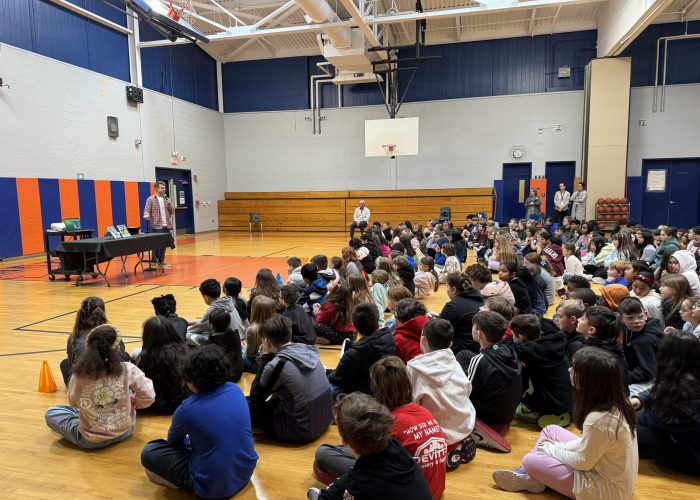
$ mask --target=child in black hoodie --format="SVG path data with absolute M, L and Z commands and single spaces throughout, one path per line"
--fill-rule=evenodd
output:
M 630 385 L 629 371 L 622 347 L 618 341 L 620 330 L 617 317 L 614 313 L 607 308 L 602 306 L 592 306 L 587 309 L 579 320 L 577 326 L 577 330 L 584 338 L 583 346 L 591 346 L 601 348 L 614 354 L 622 364 L 626 386 Z
M 281 287 L 280 302 L 285 308 L 282 315 L 290 320 L 292 327 L 292 342 L 314 345 L 316 341 L 316 334 L 314 329 L 312 320 L 301 305 L 297 304 L 300 295 L 299 290 L 295 285 L 290 284 Z
M 618 308 L 623 331 L 622 346 L 625 359 L 627 363 L 631 385 L 629 386 L 630 394 L 634 396 L 650 388 L 656 375 L 657 353 L 663 334 L 661 325 L 657 319 L 650 319 L 641 301 L 634 297 L 627 297 L 621 301 Z
M 506 262 L 501 264 L 499 271 L 499 279 L 509 284 L 515 300 L 515 305 L 521 314 L 529 314 L 532 310 L 532 303 L 527 284 L 518 277 L 518 267 L 517 263 L 510 262 Z
M 573 401 L 573 392 L 568 372 L 569 363 L 566 357 L 566 336 L 561 332 L 550 332 L 541 334 L 539 317 L 533 315 L 520 315 L 514 317 L 509 326 L 513 334 L 513 340 L 518 358 L 524 363 L 524 374 L 529 380 L 530 387 L 526 392 L 523 401 L 516 411 L 516 415 L 524 421 L 537 422 L 541 429 L 553 423 L 564 427 L 570 423 Z
M 433 497 L 425 477 L 414 460 L 404 448 L 391 437 L 394 421 L 388 409 L 369 396 L 355 392 L 338 401 L 334 408 L 335 420 L 343 442 L 357 458 L 354 467 L 323 491 L 313 488 L 308 491 L 307 497 L 312 500 L 340 500 L 350 498 L 362 499 L 381 498 L 409 498 L 413 500 L 432 500 Z
M 404 256 L 398 256 L 393 259 L 392 264 L 394 269 L 402 280 L 403 286 L 411 292 L 412 296 L 415 295 L 415 285 L 414 281 L 415 275 L 415 271 Z

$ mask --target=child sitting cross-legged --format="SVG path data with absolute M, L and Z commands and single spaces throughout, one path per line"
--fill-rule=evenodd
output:
M 191 351 L 183 366 L 183 376 L 193 394 L 174 413 L 166 441 L 161 439 L 147 443 L 141 452 L 141 462 L 149 479 L 155 483 L 177 489 L 181 489 L 200 498 L 215 499 L 232 496 L 245 487 L 252 475 L 258 459 L 254 446 L 250 418 L 244 395 L 236 385 L 228 380 L 231 368 L 227 358 L 216 346 L 210 345 Z
M 279 307 L 279 300 L 277 301 L 264 295 L 257 295 L 252 300 L 250 320 L 250 325 L 247 331 L 245 350 L 243 358 L 243 367 L 245 372 L 252 373 L 257 373 L 258 369 L 257 360 L 258 353 L 262 340 L 260 332 L 263 323 L 274 315 Z
M 238 330 L 240 335 L 245 334 L 245 329 L 236 308 L 234 298 L 228 295 L 221 296 L 222 289 L 220 283 L 214 279 L 207 279 L 202 282 L 199 287 L 199 291 L 205 303 L 208 306 L 202 318 L 191 324 L 187 332 L 186 337 L 188 343 L 195 346 L 204 345 L 209 343 L 209 327 L 208 322 L 209 316 L 214 309 L 222 309 L 230 314 L 230 328 L 233 330 Z
M 437 272 L 434 269 L 434 259 L 428 256 L 424 256 L 419 259 L 418 272 L 415 274 L 414 281 L 416 289 L 415 294 L 415 298 L 418 299 L 430 296 L 431 292 L 437 292 L 439 288 L 440 283 Z
M 432 319 L 424 326 L 420 342 L 422 354 L 408 361 L 407 368 L 413 389 L 413 400 L 430 411 L 442 428 L 449 451 L 446 465 L 448 469 L 456 469 L 460 464 L 470 462 L 475 457 L 476 445 L 470 435 L 474 429 L 475 417 L 475 410 L 469 398 L 471 391 L 471 383 L 458 363 L 450 347 L 454 335 L 454 331 L 449 321 L 441 319 Z
M 578 320 L 583 316 L 585 309 L 585 305 L 581 300 L 575 299 L 566 299 L 559 303 L 556 309 L 556 317 L 558 321 L 560 330 L 566 335 L 566 355 L 569 362 L 570 363 L 574 353 L 583 346 L 584 337 L 577 331 Z
M 231 368 L 229 381 L 234 382 L 238 382 L 242 375 L 244 367 L 243 363 L 242 346 L 239 334 L 237 330 L 232 330 L 229 325 L 230 320 L 229 313 L 223 310 L 214 310 L 209 317 L 209 321 L 211 333 L 210 338 L 211 343 L 220 347 L 229 360 Z
M 388 356 L 376 362 L 370 369 L 371 387 L 376 400 L 387 407 L 395 421 L 391 436 L 400 443 L 413 458 L 423 473 L 430 487 L 434 500 L 440 499 L 445 489 L 445 462 L 447 454 L 447 447 L 441 428 L 430 412 L 421 406 L 412 402 L 412 389 L 404 363 L 395 356 Z M 330 484 L 350 470 L 356 464 L 356 459 L 347 447 L 323 444 L 317 449 L 313 468 L 315 477 L 325 484 Z
M 378 312 L 380 328 L 385 326 L 385 320 L 384 313 L 388 306 L 388 292 L 390 285 L 389 281 L 390 277 L 386 271 L 379 269 L 377 269 L 370 274 L 370 293 L 377 308 Z
M 548 487 L 569 498 L 584 500 L 625 500 L 632 497 L 638 473 L 639 457 L 637 448 L 636 419 L 635 413 L 626 395 L 621 367 L 615 356 L 608 352 L 586 346 L 575 353 L 570 374 L 571 383 L 574 387 L 575 408 L 573 421 L 583 434 L 578 436 L 556 425 L 547 426 L 541 433 L 533 449 L 523 458 L 521 467 L 515 470 L 498 470 L 493 473 L 493 480 L 499 488 L 509 491 L 543 492 Z
M 349 394 L 356 391 L 371 394 L 369 374 L 369 369 L 373 363 L 386 356 L 394 354 L 395 348 L 394 339 L 391 331 L 386 328 L 379 329 L 377 308 L 372 304 L 364 303 L 356 306 L 352 313 L 352 321 L 358 333 L 358 337 L 356 341 L 348 345 L 336 368 L 327 375 L 335 398 L 342 393 Z
M 620 318 L 622 325 L 622 346 L 629 373 L 631 385 L 629 386 L 630 394 L 635 395 L 650 389 L 656 373 L 657 352 L 664 333 L 658 320 L 649 318 L 643 305 L 638 298 L 627 297 L 620 302 L 619 307 Z
M 333 410 L 335 419 L 342 442 L 356 460 L 353 466 L 323 491 L 316 488 L 310 488 L 306 496 L 311 500 L 378 499 L 383 498 L 389 499 L 404 498 L 414 500 L 431 500 L 433 496 L 425 478 L 412 456 L 391 436 L 396 422 L 387 408 L 368 395 L 356 392 L 348 395 L 336 403 Z
M 522 314 L 514 317 L 510 324 L 516 353 L 525 366 L 524 375 L 529 381 L 530 386 L 516 412 L 517 417 L 526 422 L 537 423 L 542 429 L 550 424 L 569 425 L 572 408 L 572 390 L 567 374 L 569 364 L 566 355 L 566 336 L 558 331 L 541 334 L 540 320 L 537 316 L 530 314 Z
M 305 312 L 313 318 L 315 314 L 313 304 L 322 303 L 326 299 L 328 292 L 327 283 L 325 279 L 319 276 L 318 269 L 316 264 L 310 263 L 302 266 L 300 272 L 303 279 L 303 285 L 300 289 L 296 284 L 292 283 L 298 289 L 302 290 L 296 302 L 302 306 Z
M 414 297 L 416 289 L 414 278 L 415 278 L 415 271 L 405 256 L 396 256 L 392 261 L 392 265 L 394 269 L 401 278 L 403 286 L 409 290 Z
M 302 306 L 297 303 L 300 295 L 298 288 L 294 285 L 286 285 L 281 288 L 280 301 L 284 308 L 282 315 L 290 320 L 292 324 L 292 341 L 311 345 L 315 344 L 316 336 L 312 320 Z M 304 269 L 302 266 L 302 273 Z
M 623 349 L 618 340 L 620 329 L 616 315 L 607 308 L 600 306 L 590 306 L 584 313 L 577 323 L 577 330 L 584 338 L 583 345 L 597 347 L 609 351 L 619 359 L 624 375 L 625 385 L 629 386 L 631 383 L 628 369 Z
M 252 426 L 280 440 L 292 442 L 309 442 L 319 437 L 328 427 L 332 419 L 333 399 L 325 370 L 319 359 L 318 347 L 292 342 L 292 329 L 290 320 L 276 313 L 274 316 L 263 323 L 260 330 L 262 341 L 260 350 L 261 358 L 256 376 L 252 383 L 248 399 Z
M 346 281 L 341 281 L 331 290 L 326 299 L 322 304 L 314 303 L 315 320 L 313 324 L 316 335 L 323 340 L 318 343 L 328 343 L 338 345 L 343 343 L 345 339 L 350 339 L 354 338 L 356 331 L 351 321 L 352 305 L 352 291 Z
M 92 329 L 87 335 L 84 342 L 84 350 L 73 366 L 67 392 L 68 400 L 71 406 L 62 405 L 49 407 L 45 414 L 45 420 L 48 426 L 66 440 L 79 448 L 86 449 L 102 448 L 124 440 L 131 436 L 134 430 L 137 408 L 147 408 L 156 399 L 152 381 L 146 377 L 142 371 L 130 362 L 124 362 L 120 351 L 121 335 L 112 324 L 103 324 Z
M 522 398 L 522 374 L 520 364 L 512 344 L 502 340 L 507 328 L 507 320 L 495 311 L 481 311 L 475 315 L 472 321 L 472 336 L 480 345 L 480 352 L 476 354 L 468 350 L 459 351 L 456 358 L 473 386 L 469 397 L 476 410 L 477 424 L 474 434 L 480 438 L 476 443 L 504 451 L 510 451 L 510 445 L 501 436 L 506 433 Z M 480 421 L 487 425 L 480 425 Z

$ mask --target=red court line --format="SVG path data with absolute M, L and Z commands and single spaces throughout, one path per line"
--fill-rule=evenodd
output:
M 44 252 L 41 208 L 38 178 L 16 178 L 17 192 L 23 255 Z
M 107 227 L 113 225 L 113 219 L 111 199 L 111 181 L 105 180 L 95 180 L 94 183 L 98 235 L 103 235 Z
M 127 226 L 132 227 L 141 226 L 141 209 L 139 199 L 138 186 L 138 182 L 134 181 L 124 181 L 125 193 L 125 198 L 127 222 Z
M 61 208 L 61 214 L 63 219 L 72 218 L 80 218 L 80 212 L 78 188 L 78 184 L 76 179 L 59 179 L 59 193 Z

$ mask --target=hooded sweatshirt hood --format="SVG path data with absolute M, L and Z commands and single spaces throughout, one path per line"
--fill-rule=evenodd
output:
M 411 365 L 414 370 L 423 376 L 429 379 L 439 387 L 443 387 L 452 381 L 462 380 L 456 376 L 464 373 L 456 362 L 456 358 L 452 351 L 449 349 L 442 349 L 425 354 L 414 359 Z
M 690 252 L 686 250 L 680 250 L 673 253 L 672 257 L 676 258 L 680 266 L 680 272 L 688 281 L 695 295 L 700 295 L 700 281 L 697 274 L 697 264 L 694 255 Z
M 318 279 L 312 282 L 308 285 L 312 292 L 321 295 L 327 294 L 327 284 L 325 280 L 320 276 Z
M 513 295 L 512 291 L 508 283 L 501 281 L 493 281 L 485 286 L 480 292 L 484 300 L 485 300 L 491 297 L 498 296 L 505 298 L 511 305 L 515 306 L 515 299 Z
M 320 363 L 318 347 L 297 343 L 292 343 L 280 348 L 276 356 L 294 364 L 298 367 L 300 371 L 309 371 L 314 369 Z
M 419 355 L 422 354 L 420 347 L 420 339 L 423 327 L 429 320 L 429 316 L 423 315 L 411 319 L 397 326 L 394 333 L 394 339 L 396 347 L 395 350 L 396 355 L 405 363 Z

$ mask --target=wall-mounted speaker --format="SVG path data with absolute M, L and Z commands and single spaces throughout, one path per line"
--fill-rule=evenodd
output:
M 126 88 L 126 94 L 128 102 L 143 103 L 143 89 L 135 86 L 127 85 Z
M 107 116 L 108 133 L 108 137 L 115 138 L 119 137 L 118 118 L 113 116 Z

